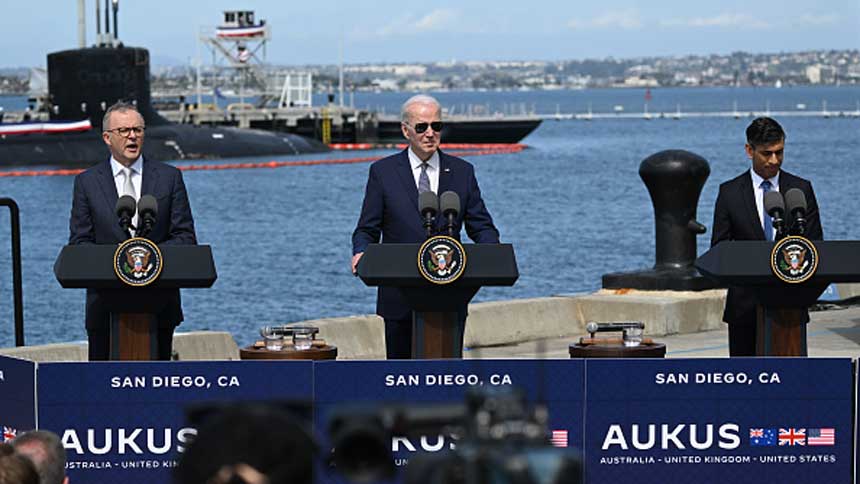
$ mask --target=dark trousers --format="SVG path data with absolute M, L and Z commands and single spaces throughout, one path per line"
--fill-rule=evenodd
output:
M 756 324 L 728 324 L 728 335 L 730 356 L 756 356 L 756 347 L 757 343 L 756 338 Z
M 411 316 L 407 319 L 398 320 L 396 319 L 384 319 L 385 327 L 386 359 L 411 359 L 412 354 L 413 320 Z M 460 314 L 460 324 L 458 325 L 460 341 L 462 347 L 464 339 L 466 317 L 467 315 L 464 309 Z
M 89 346 L 88 347 L 89 361 L 105 361 L 110 359 L 110 329 L 106 327 L 102 329 L 87 329 Z M 172 355 L 172 344 L 173 334 L 175 327 L 171 326 L 165 327 L 159 326 L 157 330 L 158 354 L 158 360 L 169 361 Z

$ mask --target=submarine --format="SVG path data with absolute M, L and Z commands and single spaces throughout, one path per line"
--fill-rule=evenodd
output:
M 120 100 L 134 104 L 146 122 L 146 137 L 143 152 L 145 158 L 158 161 L 229 158 L 247 156 L 292 155 L 330 151 L 328 146 L 316 140 L 296 134 L 242 128 L 199 126 L 171 123 L 153 109 L 150 96 L 150 57 L 147 48 L 123 46 L 114 31 L 114 35 L 101 36 L 97 45 L 51 53 L 47 55 L 48 93 L 42 112 L 35 114 L 38 119 L 15 123 L 0 123 L 0 166 L 48 165 L 53 166 L 88 166 L 104 160 L 110 154 L 102 138 L 102 119 L 108 107 Z M 113 19 L 116 25 L 116 6 Z

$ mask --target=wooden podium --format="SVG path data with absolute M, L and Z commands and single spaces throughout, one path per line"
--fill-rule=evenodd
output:
M 806 326 L 803 322 L 804 310 L 814 303 L 831 282 L 860 282 L 860 241 L 813 241 L 817 252 L 817 269 L 809 279 L 800 283 L 786 283 L 774 274 L 770 262 L 775 243 L 771 241 L 723 241 L 697 259 L 695 266 L 703 274 L 716 280 L 723 286 L 741 286 L 753 289 L 758 303 L 757 312 L 757 356 L 806 356 Z
M 418 255 L 421 244 L 370 244 L 358 264 L 357 274 L 367 286 L 391 286 L 399 288 L 413 309 L 413 326 L 412 359 L 462 358 L 462 343 L 457 327 L 467 305 L 482 286 L 512 286 L 519 276 L 513 249 L 510 244 L 464 244 L 467 263 L 463 273 L 457 280 L 448 284 L 435 284 L 422 277 L 418 268 Z
M 164 306 L 166 289 L 191 288 L 207 288 L 213 285 L 217 277 L 210 245 L 169 245 L 159 246 L 162 257 L 162 271 L 158 278 L 144 288 L 130 286 L 121 281 L 114 270 L 114 261 L 117 245 L 68 245 L 62 249 L 54 265 L 55 276 L 63 288 L 98 289 L 110 314 L 111 348 L 110 360 L 157 360 L 156 315 Z

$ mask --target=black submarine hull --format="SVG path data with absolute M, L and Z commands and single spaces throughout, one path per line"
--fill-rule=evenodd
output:
M 84 131 L 0 135 L 0 166 L 23 165 L 91 165 L 109 157 L 109 151 L 101 137 L 103 117 L 109 106 L 120 100 L 134 104 L 145 120 L 146 130 L 143 151 L 145 157 L 155 160 L 176 160 L 298 154 L 324 152 L 330 149 L 318 141 L 295 134 L 226 127 L 179 125 L 168 122 L 151 107 L 149 51 L 143 48 L 120 46 L 100 46 L 55 52 L 48 55 L 48 71 L 49 105 L 45 107 L 52 123 L 90 121 L 91 128 Z
M 162 161 L 175 160 L 233 158 L 249 156 L 291 155 L 326 152 L 329 148 L 318 141 L 297 135 L 250 129 L 165 124 L 146 128 L 143 153 L 146 159 Z M 85 132 L 9 135 L 0 137 L 0 166 L 48 165 L 53 166 L 88 166 L 104 160 L 110 155 L 100 133 L 96 129 Z

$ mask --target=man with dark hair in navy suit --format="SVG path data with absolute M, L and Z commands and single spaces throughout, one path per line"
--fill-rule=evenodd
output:
M 764 233 L 768 215 L 764 212 L 763 197 L 766 191 L 776 190 L 783 194 L 789 189 L 796 188 L 803 191 L 807 204 L 805 237 L 812 240 L 821 240 L 823 236 L 816 199 L 811 182 L 780 169 L 784 158 L 785 134 L 782 127 L 772 118 L 761 117 L 752 121 L 746 131 L 747 142 L 744 149 L 752 164 L 751 169 L 721 185 L 715 207 L 711 247 L 724 240 L 774 240 L 774 229 L 767 223 L 770 233 Z M 756 299 L 753 291 L 749 288 L 731 287 L 728 291 L 723 319 L 728 325 L 728 332 L 730 356 L 756 356 Z M 786 214 L 786 225 L 791 226 L 794 221 L 792 214 Z M 808 322 L 808 313 L 804 318 Z
M 464 224 L 468 235 L 475 243 L 499 243 L 499 234 L 484 204 L 472 165 L 464 160 L 444 153 L 439 149 L 442 125 L 440 105 L 433 97 L 418 94 L 406 101 L 402 109 L 402 131 L 410 146 L 401 152 L 377 161 L 371 165 L 361 213 L 352 238 L 353 247 L 352 268 L 353 273 L 367 246 L 374 243 L 405 243 L 419 243 L 427 239 L 418 205 L 418 193 L 429 190 L 438 194 L 448 191 L 455 191 L 460 198 L 461 207 L 454 228 L 454 236 L 459 239 L 461 228 Z M 391 359 L 407 359 L 411 357 L 412 323 L 412 310 L 398 288 L 379 287 L 377 301 L 377 313 L 384 319 L 387 357 Z M 461 340 L 464 332 L 466 308 L 461 309 L 459 329 Z M 439 230 L 442 226 L 442 217 L 438 217 Z
M 142 155 L 145 127 L 144 119 L 133 104 L 119 102 L 108 108 L 103 121 L 103 140 L 109 149 L 111 157 L 75 177 L 70 223 L 69 244 L 118 244 L 135 234 L 122 231 L 115 213 L 116 202 L 121 195 L 130 195 L 138 201 L 142 195 L 149 194 L 156 198 L 158 206 L 158 220 L 147 237 L 157 244 L 196 244 L 195 229 L 186 190 L 181 173 L 176 167 L 145 159 Z M 158 360 L 169 360 L 172 352 L 172 338 L 174 329 L 183 320 L 179 289 L 150 289 L 142 288 L 139 295 L 151 302 L 157 317 Z M 88 289 L 86 304 L 86 327 L 88 335 L 90 360 L 107 360 L 110 353 L 110 313 L 104 304 L 117 294 L 110 290 Z M 136 214 L 131 224 L 137 226 Z

